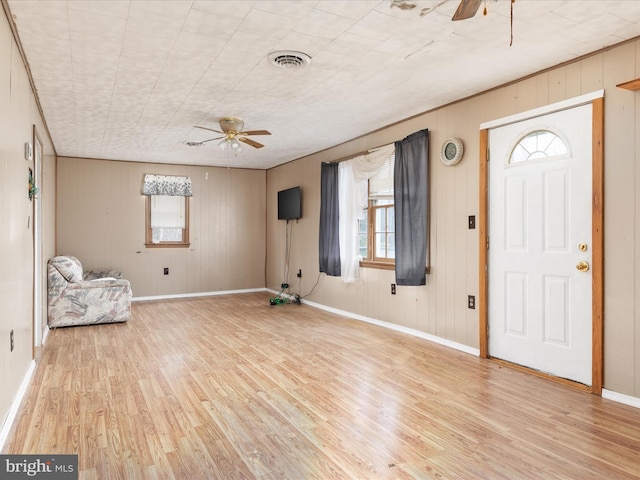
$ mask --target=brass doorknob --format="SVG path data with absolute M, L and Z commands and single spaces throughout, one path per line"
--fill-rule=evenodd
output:
M 590 267 L 588 263 L 584 261 L 580 261 L 576 266 L 577 270 L 584 272 L 588 271 Z

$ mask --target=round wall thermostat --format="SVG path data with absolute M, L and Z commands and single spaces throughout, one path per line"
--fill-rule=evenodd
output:
M 452 166 L 455 165 L 461 161 L 463 154 L 463 146 L 462 141 L 458 138 L 449 138 L 444 142 L 442 146 L 440 155 L 442 163 L 448 166 Z

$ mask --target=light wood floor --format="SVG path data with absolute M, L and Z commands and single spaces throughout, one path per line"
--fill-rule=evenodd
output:
M 269 306 L 267 293 L 136 303 L 129 323 L 52 330 L 4 453 L 79 453 L 80 479 L 296 479 L 623 479 L 640 478 L 640 411 L 484 360 L 383 328 L 338 317 L 304 305 Z

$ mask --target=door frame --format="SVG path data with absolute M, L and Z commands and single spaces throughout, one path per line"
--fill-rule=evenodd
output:
M 32 136 L 34 171 L 34 182 L 39 191 L 34 196 L 32 202 L 33 242 L 33 320 L 32 343 L 32 358 L 36 359 L 36 349 L 42 345 L 46 313 L 45 309 L 46 303 L 46 269 L 43 265 L 43 257 L 42 204 L 41 200 L 44 156 L 43 143 L 35 125 L 32 126 Z
M 479 245 L 479 349 L 481 358 L 491 358 L 489 350 L 489 330 L 488 305 L 489 299 L 488 280 L 489 266 L 488 259 L 489 239 L 488 224 L 489 186 L 488 182 L 489 154 L 489 129 L 587 104 L 592 104 L 592 293 L 592 384 L 589 390 L 594 394 L 601 396 L 604 378 L 603 361 L 604 346 L 603 342 L 604 322 L 604 149 L 604 89 L 592 93 L 498 120 L 480 124 L 479 175 L 479 220 L 478 225 Z

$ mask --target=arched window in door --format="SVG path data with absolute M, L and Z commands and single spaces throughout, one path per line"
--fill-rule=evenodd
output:
M 515 164 L 532 160 L 549 158 L 553 157 L 564 158 L 569 154 L 569 149 L 566 142 L 557 134 L 547 129 L 539 129 L 530 132 L 521 137 L 512 150 L 509 160 L 509 164 Z

